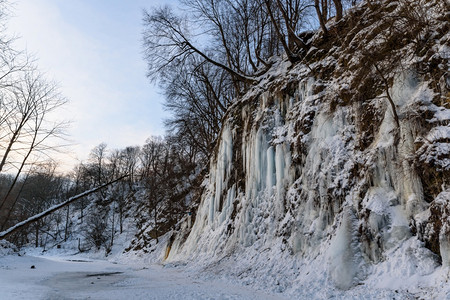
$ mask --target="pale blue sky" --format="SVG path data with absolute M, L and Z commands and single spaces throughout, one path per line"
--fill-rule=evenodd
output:
M 101 142 L 107 143 L 109 148 L 122 148 L 129 145 L 142 145 L 150 135 L 164 135 L 162 120 L 166 115 L 161 106 L 163 99 L 156 87 L 150 84 L 145 76 L 146 65 L 142 58 L 141 36 L 142 28 L 142 9 L 169 2 L 167 1 L 123 0 L 14 0 L 13 16 L 9 22 L 9 30 L 22 38 L 16 43 L 21 48 L 26 47 L 27 51 L 35 55 L 38 59 L 39 68 L 45 72 L 48 78 L 56 80 L 61 87 L 61 92 L 71 101 L 58 115 L 74 122 L 68 132 L 75 145 L 71 149 L 71 153 L 61 158 L 64 162 L 63 168 L 67 170 L 78 160 L 86 160 L 90 150 Z

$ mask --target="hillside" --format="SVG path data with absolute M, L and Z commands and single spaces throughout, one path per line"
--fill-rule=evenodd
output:
M 307 297 L 324 298 L 334 295 L 349 297 L 444 297 L 450 289 L 444 288 L 450 263 L 450 204 L 450 147 L 449 6 L 445 1 L 370 1 L 348 10 L 343 19 L 335 24 L 329 21 L 330 35 L 324 36 L 319 30 L 307 40 L 308 49 L 301 62 L 293 64 L 286 59 L 278 58 L 268 73 L 258 79 L 258 83 L 227 110 L 218 142 L 210 162 L 209 173 L 204 179 L 196 213 L 185 217 L 176 230 L 166 234 L 167 249 L 160 254 L 167 264 L 188 263 L 188 267 L 211 276 L 215 274 L 301 298 Z

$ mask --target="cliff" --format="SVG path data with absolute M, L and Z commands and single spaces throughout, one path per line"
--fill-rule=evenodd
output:
M 300 63 L 293 65 L 283 58 L 276 58 L 271 71 L 259 79 L 259 83 L 234 103 L 225 116 L 222 130 L 205 179 L 196 214 L 187 217 L 170 239 L 166 262 L 196 262 L 190 267 L 220 274 L 300 297 L 305 296 L 326 297 L 331 295 L 389 297 L 399 293 L 404 296 L 425 295 L 440 296 L 446 289 L 439 290 L 439 284 L 444 285 L 444 269 L 450 265 L 450 144 L 449 9 L 445 1 L 370 1 L 349 10 L 343 20 L 336 24 L 329 20 L 330 35 L 324 36 L 318 31 L 307 41 L 309 49 Z

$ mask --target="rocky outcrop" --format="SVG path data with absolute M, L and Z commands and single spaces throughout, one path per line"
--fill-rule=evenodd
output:
M 205 267 L 211 265 L 242 278 L 249 274 L 264 272 L 284 274 L 285 282 L 276 284 L 281 290 L 288 289 L 288 280 L 323 277 L 312 275 L 314 266 L 327 264 L 325 278 L 341 289 L 347 289 L 358 285 L 373 272 L 373 267 L 387 260 L 387 256 L 406 242 L 422 249 L 418 259 L 449 265 L 450 249 L 449 197 L 450 193 L 450 139 L 449 14 L 442 1 L 421 1 L 406 8 L 404 1 L 384 1 L 363 4 L 349 11 L 343 21 L 330 27 L 335 36 L 326 38 L 317 33 L 309 43 L 310 50 L 302 62 L 294 66 L 280 58 L 271 71 L 251 90 L 228 110 L 210 168 L 194 224 L 185 222 L 172 242 L 167 261 L 193 260 Z

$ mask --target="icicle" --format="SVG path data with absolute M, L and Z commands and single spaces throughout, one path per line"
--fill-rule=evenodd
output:
M 274 176 L 275 170 L 274 165 L 275 167 L 274 154 L 273 147 L 272 146 L 267 149 L 267 171 L 266 182 L 266 186 L 268 190 L 268 195 L 271 196 L 272 192 L 272 188 L 275 184 L 275 180 Z

